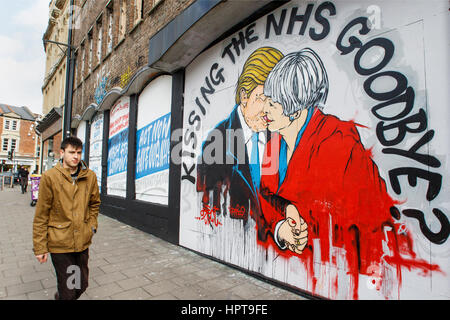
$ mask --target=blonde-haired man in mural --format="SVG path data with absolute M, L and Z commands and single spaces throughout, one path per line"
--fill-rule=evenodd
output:
M 247 59 L 238 80 L 235 95 L 236 104 L 229 116 L 215 127 L 209 134 L 202 147 L 202 153 L 198 165 L 197 192 L 203 192 L 203 205 L 216 209 L 224 213 L 229 213 L 232 218 L 243 219 L 246 223 L 249 213 L 257 220 L 260 212 L 258 198 L 261 164 L 266 142 L 270 139 L 267 129 L 267 124 L 264 120 L 263 108 L 265 99 L 263 92 L 265 80 L 270 72 L 284 55 L 277 49 L 270 47 L 261 47 L 254 51 Z M 213 200 L 209 198 L 210 191 L 213 191 Z M 229 206 L 226 205 L 229 196 Z M 218 141 L 223 143 L 218 146 Z

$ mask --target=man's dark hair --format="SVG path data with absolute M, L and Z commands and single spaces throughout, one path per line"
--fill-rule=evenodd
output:
M 74 136 L 71 136 L 64 139 L 61 144 L 61 149 L 64 150 L 65 150 L 68 145 L 70 145 L 76 149 L 81 148 L 82 148 L 83 144 L 83 142 L 78 138 Z

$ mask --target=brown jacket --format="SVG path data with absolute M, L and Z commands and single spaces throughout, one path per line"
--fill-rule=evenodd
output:
M 93 228 L 97 230 L 97 217 L 99 212 L 100 200 L 99 190 L 95 173 L 87 167 L 82 160 L 78 177 L 74 182 L 68 169 L 64 169 L 60 163 L 53 168 L 43 173 L 41 177 L 39 188 L 39 193 L 33 225 L 33 250 L 36 256 L 49 252 L 54 253 L 81 252 L 90 246 L 94 231 Z

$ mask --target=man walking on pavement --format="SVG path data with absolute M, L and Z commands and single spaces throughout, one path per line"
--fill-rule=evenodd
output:
M 19 175 L 21 188 L 22 194 L 26 193 L 27 191 L 28 182 L 28 178 L 29 174 L 28 169 L 21 167 L 19 170 Z
M 62 140 L 60 154 L 60 162 L 53 168 L 43 173 L 40 182 L 38 200 L 33 225 L 33 251 L 39 263 L 45 263 L 50 253 L 57 278 L 57 291 L 54 296 L 56 300 L 77 300 L 87 288 L 89 271 L 88 267 L 89 249 L 93 237 L 97 229 L 97 217 L 99 212 L 100 200 L 99 190 L 95 173 L 87 167 L 81 159 L 82 147 L 82 140 L 72 136 Z

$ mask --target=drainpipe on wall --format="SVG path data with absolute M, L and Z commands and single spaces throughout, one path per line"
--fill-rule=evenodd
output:
M 42 154 L 43 150 L 43 144 L 42 135 L 40 138 L 40 145 L 39 162 L 39 169 L 37 173 L 40 174 L 42 174 L 43 170 L 42 165 L 43 167 L 43 158 Z
M 65 98 L 63 118 L 63 139 L 71 135 L 72 108 L 73 92 L 74 68 L 75 58 L 73 53 L 72 40 L 73 11 L 74 0 L 70 0 L 69 14 L 68 39 L 67 59 L 66 66 L 66 81 Z

